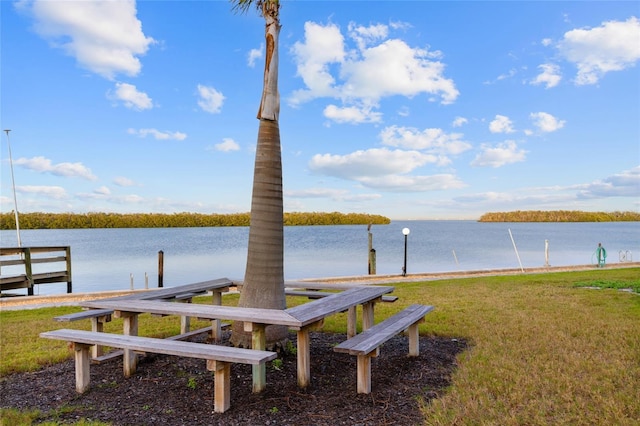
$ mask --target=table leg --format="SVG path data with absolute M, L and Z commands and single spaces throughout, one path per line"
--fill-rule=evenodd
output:
M 123 328 L 124 326 L 123 334 L 125 335 L 138 336 L 138 313 L 121 313 L 120 315 L 123 319 Z M 137 365 L 137 355 L 132 349 L 124 349 L 123 358 L 124 377 L 129 377 L 135 373 Z
M 181 316 L 181 329 L 180 333 L 183 334 L 189 332 L 190 328 L 190 317 L 188 316 Z M 180 300 L 177 302 L 182 303 L 192 303 L 192 299 L 189 298 L 187 299 Z
M 103 316 L 91 318 L 92 332 L 103 332 L 104 328 L 104 323 L 110 321 L 110 316 Z M 103 355 L 103 346 L 97 344 L 92 347 L 92 357 L 97 358 Z
M 244 322 L 245 331 L 252 333 L 252 349 L 257 350 L 266 350 L 266 341 L 265 324 Z M 257 365 L 252 365 L 253 385 L 253 392 L 258 393 L 265 389 L 266 385 L 266 363 L 261 363 Z
M 215 319 L 211 321 L 212 326 L 211 337 L 214 342 L 220 342 L 222 338 L 221 321 L 220 319 Z M 220 291 L 213 290 L 212 300 L 212 304 L 218 306 L 222 305 L 222 292 Z
M 297 368 L 298 386 L 301 388 L 306 388 L 310 383 L 310 379 L 311 375 L 310 370 L 310 336 L 308 328 L 304 328 L 297 331 Z
M 347 316 L 347 339 L 354 337 L 357 333 L 357 306 L 353 306 L 348 309 Z
M 368 302 L 363 305 L 363 331 L 371 328 L 374 324 L 374 310 L 375 302 Z

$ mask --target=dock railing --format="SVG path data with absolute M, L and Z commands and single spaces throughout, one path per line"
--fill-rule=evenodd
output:
M 29 295 L 34 295 L 34 285 L 67 282 L 67 293 L 72 293 L 71 253 L 69 246 L 56 246 L 54 247 L 6 247 L 0 248 L 0 293 L 9 290 L 26 288 Z

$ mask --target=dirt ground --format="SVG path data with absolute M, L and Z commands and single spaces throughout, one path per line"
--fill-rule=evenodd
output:
M 372 393 L 366 395 L 356 393 L 356 357 L 334 352 L 331 348 L 345 339 L 345 335 L 316 332 L 311 335 L 311 365 L 312 383 L 306 390 L 297 387 L 296 355 L 291 353 L 280 354 L 282 365 L 267 363 L 267 390 L 257 394 L 252 393 L 251 366 L 233 364 L 231 376 L 231 407 L 226 413 L 214 413 L 213 408 L 213 378 L 203 360 L 150 354 L 140 360 L 136 374 L 128 379 L 123 377 L 121 358 L 91 366 L 91 390 L 81 395 L 75 393 L 74 361 L 49 366 L 37 372 L 16 374 L 2 378 L 0 382 L 0 408 L 36 409 L 48 414 L 44 419 L 63 424 L 85 418 L 120 425 L 315 425 L 417 425 L 421 423 L 420 406 L 441 395 L 450 383 L 450 376 L 456 366 L 456 356 L 467 348 L 467 342 L 462 339 L 421 337 L 419 357 L 408 357 L 408 339 L 400 334 L 381 346 L 380 355 L 372 361 Z M 290 339 L 295 346 L 296 333 L 290 333 Z M 196 340 L 204 341 L 203 336 Z

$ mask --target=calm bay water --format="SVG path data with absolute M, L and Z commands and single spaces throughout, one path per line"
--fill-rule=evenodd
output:
M 590 223 L 481 223 L 473 221 L 394 221 L 390 225 L 372 226 L 373 242 L 377 258 L 378 275 L 401 273 L 404 259 L 404 237 L 401 230 L 407 226 L 411 231 L 407 241 L 407 274 L 492 269 L 518 268 L 520 264 L 510 234 L 510 229 L 523 268 L 545 266 L 545 240 L 549 240 L 549 265 L 555 266 L 594 264 L 594 252 L 600 241 L 608 252 L 607 263 L 619 263 L 621 251 L 629 260 L 640 261 L 640 222 Z M 71 246 L 74 292 L 129 289 L 131 273 L 135 288 L 144 288 L 144 275 L 148 274 L 150 287 L 157 286 L 158 252 L 164 251 L 164 286 L 170 286 L 223 277 L 242 279 L 244 273 L 248 235 L 248 227 L 220 228 L 75 229 L 71 230 L 22 230 L 21 235 L 23 246 Z M 288 280 L 312 278 L 366 275 L 368 264 L 368 238 L 366 225 L 285 227 L 285 276 Z M 36 294 L 64 293 L 66 286 L 61 283 L 38 286 Z M 1 246 L 17 247 L 15 231 L 0 231 Z

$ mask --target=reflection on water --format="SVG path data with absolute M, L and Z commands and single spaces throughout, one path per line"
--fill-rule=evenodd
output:
M 592 256 L 599 242 L 608 250 L 608 263 L 617 263 L 619 250 L 640 260 L 640 222 L 594 223 L 481 223 L 473 221 L 395 221 L 388 225 L 372 227 L 373 245 L 376 251 L 378 274 L 401 274 L 404 254 L 404 238 L 401 229 L 407 226 L 411 231 L 407 241 L 407 273 L 514 268 L 519 267 L 516 248 L 523 267 L 539 267 L 545 265 L 545 240 L 549 240 L 549 265 L 557 266 L 593 263 Z M 128 289 L 132 273 L 135 288 L 144 288 L 144 275 L 148 274 L 150 287 L 157 286 L 158 252 L 164 251 L 164 285 L 169 286 L 222 277 L 241 279 L 244 273 L 248 235 L 248 227 L 225 228 L 82 229 L 78 230 L 22 230 L 21 235 L 24 246 L 71 245 L 74 292 Z M 292 279 L 363 275 L 367 274 L 368 252 L 367 226 L 342 226 L 285 227 L 285 278 Z M 7 247 L 16 245 L 15 231 L 0 231 L 1 245 Z M 40 285 L 40 295 L 65 292 L 65 284 Z

